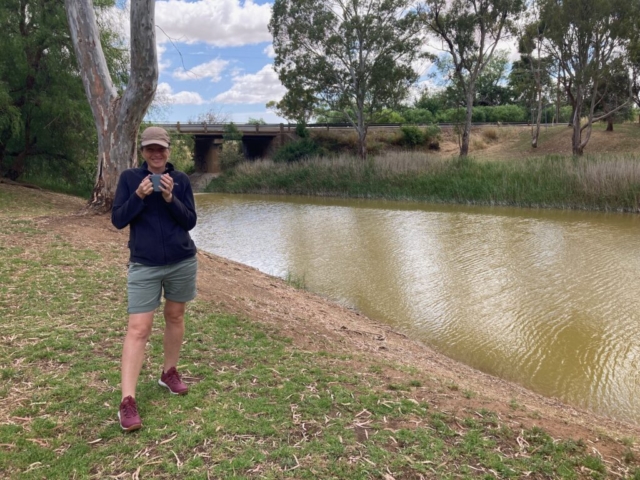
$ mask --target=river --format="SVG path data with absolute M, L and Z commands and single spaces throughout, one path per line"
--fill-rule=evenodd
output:
M 204 194 L 196 196 L 199 220 L 192 236 L 200 249 L 252 266 L 269 274 L 303 281 L 307 288 L 406 333 L 446 355 L 488 373 L 510 380 L 537 392 L 612 417 L 640 423 L 640 218 L 636 215 L 494 207 L 450 206 L 371 200 L 245 195 Z

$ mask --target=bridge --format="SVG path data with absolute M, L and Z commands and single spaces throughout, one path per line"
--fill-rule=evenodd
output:
M 223 137 L 229 124 L 187 123 L 174 123 L 156 124 L 165 130 L 193 136 L 195 145 L 194 150 L 194 161 L 196 173 L 221 173 L 221 168 L 219 155 L 223 142 Z M 242 150 L 245 158 L 262 158 L 270 156 L 274 151 L 295 138 L 296 124 L 233 124 L 242 135 Z M 311 130 L 353 130 L 353 126 L 349 124 L 309 124 L 305 126 Z M 369 124 L 369 130 L 382 129 L 399 129 L 403 124 Z M 442 129 L 452 128 L 452 124 L 437 124 Z M 473 127 L 484 125 L 496 125 L 495 123 L 489 124 L 481 124 L 475 123 Z M 518 123 L 508 125 L 527 125 Z
M 194 136 L 194 161 L 196 172 L 203 173 L 219 173 L 221 168 L 219 155 L 228 124 L 186 123 L 156 124 L 168 131 Z M 258 158 L 270 156 L 273 151 L 293 139 L 296 125 L 272 124 L 233 124 L 242 135 L 241 139 L 244 158 Z

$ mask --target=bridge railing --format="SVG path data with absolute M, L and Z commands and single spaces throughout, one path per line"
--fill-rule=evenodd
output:
M 187 123 L 176 122 L 155 124 L 169 131 L 176 131 L 182 133 L 222 133 L 229 124 Z M 267 133 L 290 132 L 294 132 L 298 124 L 233 124 L 241 133 Z M 409 125 L 421 127 L 436 125 L 444 129 L 452 128 L 455 124 L 451 123 L 425 124 L 379 123 L 375 123 L 368 126 L 369 129 L 397 129 Z M 343 130 L 350 130 L 354 128 L 351 124 L 341 123 L 314 123 L 305 125 L 308 129 Z M 527 126 L 531 123 L 521 122 L 479 122 L 472 123 L 472 127 L 487 126 Z

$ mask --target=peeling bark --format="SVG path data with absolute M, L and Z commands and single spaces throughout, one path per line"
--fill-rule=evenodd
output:
M 153 98 L 157 85 L 158 73 L 154 18 L 156 0 L 132 0 L 130 12 L 131 34 L 131 69 L 129 82 L 122 96 L 118 94 L 109 73 L 101 44 L 92 0 L 64 0 L 72 39 L 85 91 L 91 107 L 98 135 L 98 165 L 95 183 L 88 208 L 97 213 L 106 213 L 111 210 L 119 176 L 124 170 L 137 165 L 137 130 Z

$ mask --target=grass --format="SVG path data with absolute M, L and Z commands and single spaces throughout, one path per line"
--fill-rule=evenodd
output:
M 301 276 L 296 275 L 289 271 L 288 271 L 284 279 L 285 283 L 297 289 L 303 290 L 307 290 L 306 280 L 306 276 L 304 274 Z
M 353 370 L 353 356 L 300 350 L 279 330 L 223 313 L 217 313 L 213 306 L 199 300 L 189 305 L 180 368 L 192 390 L 184 397 L 169 396 L 157 383 L 162 352 L 161 329 L 154 328 L 139 384 L 138 397 L 144 428 L 132 434 L 122 434 L 115 415 L 119 397 L 119 361 L 125 326 L 125 272 L 121 264 L 114 264 L 104 249 L 79 248 L 43 228 L 35 218 L 13 218 L 24 208 L 29 212 L 39 211 L 25 196 L 15 195 L 10 199 L 1 195 L 0 228 L 0 320 L 2 328 L 0 343 L 0 468 L 4 478 L 36 479 L 103 478 L 225 478 L 307 479 L 328 478 L 360 479 L 377 478 L 607 478 L 616 466 L 605 462 L 579 439 L 555 439 L 539 428 L 512 430 L 490 410 L 445 412 L 419 398 L 424 382 L 419 371 L 362 356 L 357 358 L 364 368 Z M 399 383 L 389 383 L 388 372 L 403 368 L 412 379 Z M 622 469 L 633 475 L 634 465 Z
M 640 194 L 640 156 L 633 154 L 601 155 L 578 158 L 573 157 L 551 156 L 514 161 L 477 161 L 471 158 L 445 160 L 415 152 L 401 152 L 375 157 L 369 162 L 362 162 L 352 157 L 340 156 L 329 159 L 317 159 L 285 165 L 264 161 L 243 164 L 234 170 L 212 181 L 207 190 L 236 193 L 277 193 L 403 199 L 444 203 L 461 203 L 624 211 L 637 211 Z

